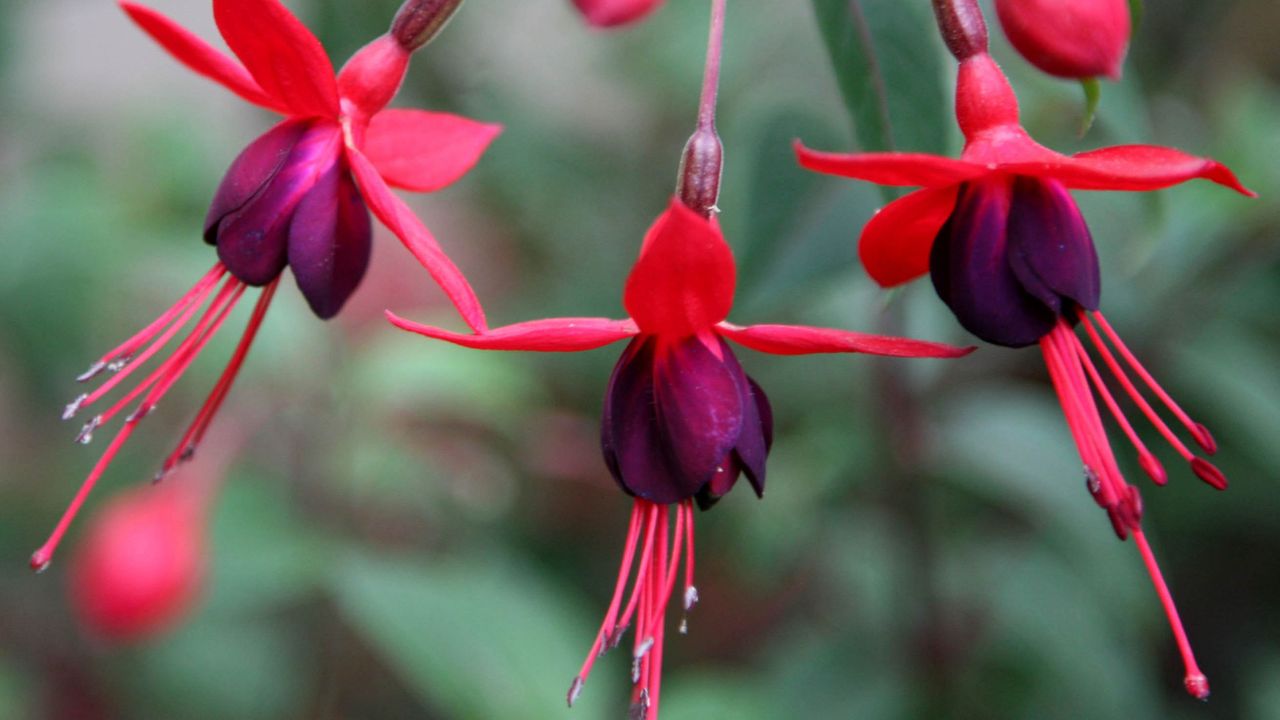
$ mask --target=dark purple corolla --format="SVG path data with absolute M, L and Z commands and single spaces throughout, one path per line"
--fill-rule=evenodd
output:
M 765 462 L 772 440 L 772 417 L 768 400 L 762 389 L 746 375 L 726 342 L 716 334 L 672 339 L 657 335 L 641 335 L 633 339 L 614 368 L 603 408 L 602 443 L 605 460 L 615 480 L 627 494 L 658 504 L 672 504 L 693 497 L 704 511 L 730 491 L 740 474 L 745 474 L 758 496 L 764 495 Z
M 1087 225 L 1066 189 L 1057 181 L 1032 177 L 996 176 L 962 184 L 952 212 L 936 236 L 929 258 L 930 273 L 937 293 L 967 330 L 986 341 L 1011 348 L 1035 344 L 1052 330 L 1060 317 L 1074 325 L 1078 310 L 1098 310 L 1100 287 L 1098 258 Z
M 219 259 L 233 276 L 250 285 L 264 285 L 277 278 L 287 265 L 292 269 L 299 288 L 316 315 L 325 320 L 335 315 L 358 286 L 368 266 L 371 246 L 371 224 L 369 212 L 348 168 L 344 153 L 341 126 L 331 121 L 290 119 L 280 123 L 248 146 L 232 164 L 214 198 L 205 221 L 204 239 L 217 247 Z

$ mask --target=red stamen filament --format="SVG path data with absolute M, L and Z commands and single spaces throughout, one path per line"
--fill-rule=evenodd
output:
M 662 655 L 665 637 L 665 613 L 678 576 L 682 551 L 684 555 L 687 611 L 690 596 L 696 597 L 692 582 L 693 538 L 693 509 L 691 501 L 680 502 L 675 508 L 675 521 L 670 521 L 670 507 L 636 499 L 633 509 L 617 583 L 603 623 L 580 671 L 571 684 L 567 698 L 570 706 L 576 701 L 597 658 L 617 644 L 633 615 L 638 618 L 632 656 L 632 677 L 634 686 L 630 716 L 647 720 L 656 720 L 660 690 Z M 630 596 L 625 609 L 619 615 L 623 594 L 634 564 L 636 568 Z M 640 557 L 636 559 L 637 547 Z
M 90 369 L 76 379 L 81 382 L 87 381 L 114 363 L 125 361 L 129 358 L 152 337 L 190 305 L 200 305 L 212 287 L 227 271 L 219 261 L 183 296 L 170 308 L 136 334 L 93 364 Z
M 1080 341 L 1065 321 L 1060 320 L 1055 328 L 1040 341 L 1051 377 L 1060 399 L 1067 422 L 1087 471 L 1096 473 L 1097 489 L 1091 485 L 1090 490 L 1098 504 L 1107 510 L 1117 534 L 1122 540 L 1131 535 L 1141 554 L 1146 568 L 1159 597 L 1185 666 L 1185 686 L 1188 692 L 1199 699 L 1207 698 L 1209 691 L 1208 680 L 1199 669 L 1170 592 L 1140 525 L 1141 505 L 1136 489 L 1124 482 L 1116 464 L 1092 396 L 1087 374 L 1117 420 L 1133 441 L 1134 436 L 1127 424 Z M 1146 452 L 1145 447 L 1135 441 L 1140 453 Z
M 1121 339 L 1099 310 L 1092 313 L 1098 324 L 1130 366 L 1143 380 L 1152 391 L 1179 420 L 1205 452 L 1212 455 L 1216 452 L 1216 443 L 1211 434 L 1205 426 L 1194 421 L 1155 380 Z
M 220 328 L 248 286 L 233 277 L 227 277 L 221 288 L 187 335 L 173 352 L 142 381 L 107 411 L 93 418 L 81 433 L 81 442 L 87 442 L 93 429 L 112 418 L 137 396 L 146 393 L 139 405 L 128 417 L 84 481 L 47 540 L 31 557 L 30 565 L 38 571 L 46 569 L 63 536 L 97 482 L 139 423 L 157 404 L 181 377 Z M 177 303 L 158 319 L 95 365 L 104 367 L 150 342 L 149 346 L 122 371 L 93 393 L 72 404 L 68 414 L 99 399 L 164 346 L 198 311 L 226 271 L 219 263 Z M 263 289 L 245 331 L 226 368 L 179 445 L 164 466 L 165 471 L 189 455 L 179 450 L 195 447 L 230 388 L 259 329 L 279 281 L 278 277 Z
M 1193 652 L 1171 594 L 1143 532 L 1137 529 L 1134 533 L 1134 541 L 1138 547 L 1161 602 L 1178 646 L 1185 668 L 1184 684 L 1188 692 L 1198 699 L 1205 700 L 1209 695 L 1209 686 L 1207 678 L 1198 667 Z

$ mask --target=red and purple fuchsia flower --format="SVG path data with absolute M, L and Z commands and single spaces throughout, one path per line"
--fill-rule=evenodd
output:
M 218 382 L 162 467 L 160 476 L 191 456 L 227 394 L 260 327 L 286 266 L 313 312 L 323 320 L 336 315 L 364 277 L 371 251 L 370 209 L 424 265 L 472 329 L 485 329 L 484 314 L 468 282 L 409 208 L 388 187 L 430 192 L 452 184 L 472 167 L 501 128 L 452 115 L 414 110 L 384 109 L 398 91 L 412 53 L 433 38 L 462 0 L 407 0 L 386 33 L 357 52 L 336 76 L 321 43 L 277 0 L 213 0 L 213 12 L 221 34 L 240 62 L 233 60 L 156 11 L 127 1 L 120 4 L 132 20 L 180 62 L 252 103 L 287 117 L 252 143 L 233 162 L 216 193 L 204 223 L 204 241 L 216 247 L 218 261 L 177 303 L 144 329 L 94 363 L 78 380 L 88 381 L 107 369 L 115 374 L 93 391 L 81 395 L 65 409 L 64 420 L 99 402 L 141 368 L 187 326 L 191 327 L 164 361 L 107 409 L 92 416 L 78 438 L 87 444 L 95 431 L 138 401 L 45 544 L 32 555 L 31 566 L 42 570 L 89 492 L 141 420 L 184 373 L 250 287 L 263 287 L 242 337 Z
M 713 2 L 711 35 L 698 127 L 684 150 L 676 195 L 649 229 L 625 285 L 623 300 L 629 319 L 567 318 L 537 320 L 467 335 L 387 315 L 399 328 L 473 349 L 582 352 L 630 338 L 611 376 L 604 401 L 601 440 L 605 462 L 622 491 L 635 498 L 618 578 L 603 624 L 567 696 L 572 706 L 597 658 L 620 642 L 627 628 L 634 623 L 632 718 L 657 719 L 666 610 L 677 582 L 683 553 L 683 609 L 687 612 L 699 598 L 693 582 L 694 504 L 705 511 L 731 490 L 742 473 L 758 496 L 763 496 L 766 460 L 772 441 L 772 413 L 765 392 L 743 371 L 728 340 L 758 351 L 783 355 L 861 352 L 888 356 L 950 358 L 965 355 L 972 349 L 914 340 L 811 327 L 780 325 L 739 326 L 727 323 L 736 283 L 735 261 L 715 219 L 723 150 L 714 127 L 714 107 L 724 12 L 724 0 Z M 634 567 L 634 579 L 629 595 L 625 587 Z
M 989 343 L 1017 348 L 1039 343 L 1083 464 L 1089 493 L 1107 514 L 1119 539 L 1134 538 L 1158 593 L 1185 664 L 1187 692 L 1203 700 L 1209 693 L 1208 681 L 1198 667 L 1169 592 L 1141 527 L 1142 503 L 1138 489 L 1123 479 L 1094 398 L 1100 399 L 1136 450 L 1140 466 L 1158 486 L 1167 483 L 1166 472 L 1132 427 L 1103 378 L 1102 371 L 1074 330 L 1079 324 L 1108 372 L 1145 416 L 1202 480 L 1221 491 L 1228 482 L 1217 468 L 1187 447 L 1139 390 L 1141 383 L 1164 405 L 1206 455 L 1217 450 L 1212 435 L 1174 402 L 1120 339 L 1099 309 L 1100 272 L 1091 234 L 1069 190 L 1151 191 L 1200 177 L 1252 196 L 1223 164 L 1163 147 L 1136 145 L 1107 148 L 1063 157 L 1033 141 L 1019 124 L 1017 100 L 1003 73 L 987 53 L 986 28 L 976 3 L 935 1 L 939 23 L 950 51 L 960 60 L 955 112 L 966 143 L 960 159 L 905 153 L 830 154 L 796 145 L 800 164 L 811 170 L 888 185 L 924 187 L 884 207 L 864 228 L 859 243 L 860 257 L 871 277 L 884 287 L 895 286 L 929 272 L 937 292 L 964 328 Z

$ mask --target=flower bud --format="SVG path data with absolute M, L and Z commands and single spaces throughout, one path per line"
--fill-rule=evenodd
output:
M 996 0 L 995 4 L 1000 23 L 1013 46 L 1032 64 L 1045 73 L 1059 77 L 1077 79 L 1105 76 L 1115 80 L 1120 78 L 1131 29 L 1130 9 L 1127 0 Z
M 73 608 L 82 626 L 93 634 L 121 641 L 137 640 L 167 628 L 191 610 L 205 573 L 204 526 L 199 489 L 181 482 L 192 478 L 179 478 L 176 482 L 158 486 L 141 486 L 116 497 L 94 518 L 71 565 L 69 580 Z
M 574 4 L 589 25 L 600 28 L 615 27 L 640 20 L 658 7 L 663 0 L 572 0 Z
M 406 0 L 394 18 L 389 33 L 402 48 L 409 52 L 415 51 L 433 39 L 448 22 L 461 4 L 462 0 Z
M 707 218 L 715 211 L 722 170 L 723 146 L 714 127 L 699 127 L 688 140 L 683 151 L 679 168 L 676 194 L 687 207 Z

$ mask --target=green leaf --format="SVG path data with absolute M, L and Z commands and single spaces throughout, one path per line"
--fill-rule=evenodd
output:
M 904 150 L 942 154 L 946 151 L 949 128 L 939 49 L 927 3 L 896 0 L 812 0 L 818 24 L 833 64 L 838 85 L 851 116 L 859 145 L 866 151 Z
M 1085 100 L 1084 114 L 1082 118 L 1079 134 L 1082 138 L 1092 126 L 1095 118 L 1100 99 L 1100 83 L 1096 77 L 1080 79 L 1080 84 L 1084 94 Z
M 428 565 L 407 560 L 356 557 L 338 564 L 333 583 L 339 606 L 350 621 L 430 708 L 439 708 L 445 718 L 566 718 L 565 694 L 590 645 L 594 630 L 589 611 L 585 615 L 533 573 L 498 561 L 475 559 L 462 563 Z M 616 689 L 615 680 L 626 673 L 608 656 L 597 666 L 571 716 L 575 720 L 619 716 L 627 702 Z

